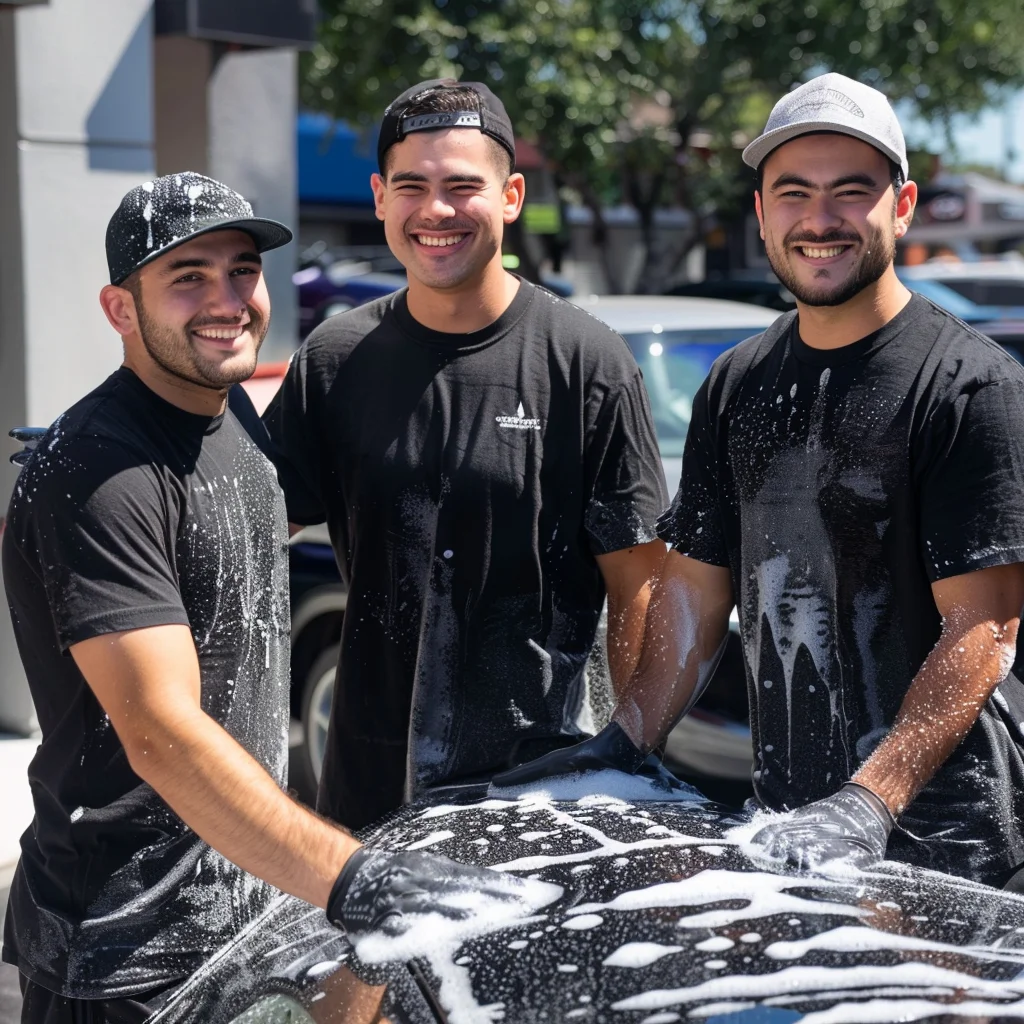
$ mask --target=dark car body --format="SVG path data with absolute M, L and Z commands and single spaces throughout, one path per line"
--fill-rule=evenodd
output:
M 650 802 L 622 789 L 637 783 L 617 773 L 602 773 L 570 783 L 568 791 L 500 798 L 467 792 L 411 805 L 363 836 L 372 846 L 388 849 L 422 849 L 557 884 L 563 895 L 528 919 L 471 932 L 460 940 L 428 920 L 400 963 L 362 962 L 320 911 L 285 896 L 195 975 L 151 1024 L 361 1022 L 550 1024 L 565 1021 L 660 1024 L 683 1020 L 768 1024 L 802 1020 L 810 1024 L 905 1020 L 993 1021 L 1024 1018 L 1024 899 L 951 877 L 887 863 L 870 872 L 824 875 L 782 874 L 753 859 L 744 839 L 752 831 L 707 802 Z

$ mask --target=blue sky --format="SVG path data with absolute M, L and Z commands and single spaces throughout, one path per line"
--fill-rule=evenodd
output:
M 1007 125 L 1016 156 L 1009 168 L 1009 179 L 1024 185 L 1024 90 L 1008 97 L 1003 106 L 994 108 L 980 115 L 958 118 L 954 123 L 954 141 L 961 161 L 992 165 L 1000 168 L 1004 165 L 1007 134 Z M 932 130 L 918 122 L 902 118 L 909 148 L 925 148 L 934 152 L 949 153 L 944 136 L 935 138 Z

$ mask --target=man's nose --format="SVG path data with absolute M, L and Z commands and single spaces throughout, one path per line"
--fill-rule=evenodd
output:
M 239 282 L 245 279 L 235 278 L 230 273 L 219 276 L 208 294 L 208 301 L 207 312 L 213 316 L 231 318 L 240 316 L 246 309 L 247 304 L 239 290 Z
M 822 235 L 827 231 L 836 229 L 843 223 L 844 219 L 841 211 L 831 196 L 823 195 L 818 195 L 811 198 L 808 206 L 805 210 L 801 225 L 805 229 Z
M 446 191 L 438 189 L 430 193 L 425 206 L 424 212 L 427 217 L 439 220 L 449 218 L 455 215 L 456 211 L 450 197 Z

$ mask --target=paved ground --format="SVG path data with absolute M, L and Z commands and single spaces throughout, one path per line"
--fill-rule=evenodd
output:
M 32 818 L 31 798 L 27 778 L 27 768 L 36 748 L 37 740 L 0 734 L 0 777 L 3 781 L 3 790 L 0 794 L 0 923 L 5 913 L 10 882 L 19 853 L 19 840 Z M 21 1003 L 17 971 L 8 965 L 0 963 L 0 1024 L 19 1024 Z
M 0 1024 L 18 1024 L 20 1019 L 21 999 L 17 970 L 9 965 L 0 963 Z M 5 914 L 9 887 L 11 870 L 0 872 L 0 915 Z

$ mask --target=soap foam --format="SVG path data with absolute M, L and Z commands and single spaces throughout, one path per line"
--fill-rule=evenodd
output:
M 673 945 L 665 945 L 653 942 L 630 942 L 621 946 L 603 960 L 602 965 L 606 966 L 637 969 L 645 967 L 666 956 L 682 951 L 686 947 Z
M 769 974 L 715 978 L 693 986 L 644 992 L 612 1004 L 614 1010 L 656 1010 L 691 1002 L 729 998 L 758 999 L 810 992 L 827 993 L 841 987 L 868 989 L 890 985 L 911 986 L 938 985 L 978 996 L 1010 1000 L 1024 995 L 1024 981 L 996 981 L 974 977 L 961 972 L 923 963 L 902 963 L 894 965 L 861 965 L 846 967 L 801 966 L 788 968 Z M 986 1010 L 989 1016 L 993 1008 L 990 1004 Z
M 578 801 L 584 797 L 603 796 L 631 802 L 707 802 L 705 797 L 694 787 L 682 783 L 680 789 L 667 790 L 649 776 L 633 775 L 610 769 L 557 776 L 517 786 L 499 787 L 491 783 L 488 789 L 488 796 L 512 794 L 525 798 L 538 798 L 550 801 Z
M 788 893 L 787 889 L 835 888 L 835 883 L 818 879 L 776 875 L 760 872 L 737 872 L 718 869 L 707 869 L 685 879 L 622 893 L 607 903 L 582 904 L 568 911 L 569 915 L 609 910 L 627 911 L 660 907 L 697 906 L 734 900 L 746 900 L 746 906 L 734 909 L 717 909 L 682 917 L 678 923 L 681 928 L 719 928 L 744 920 L 761 918 L 774 914 L 790 914 L 795 913 L 855 917 L 868 916 L 872 911 L 845 903 L 811 900 Z
M 801 958 L 809 952 L 823 950 L 832 952 L 857 953 L 886 950 L 934 952 L 956 954 L 974 958 L 1024 964 L 1024 950 L 983 946 L 956 945 L 863 927 L 843 926 L 796 941 L 777 941 L 765 948 L 765 955 L 776 960 L 792 960 Z

